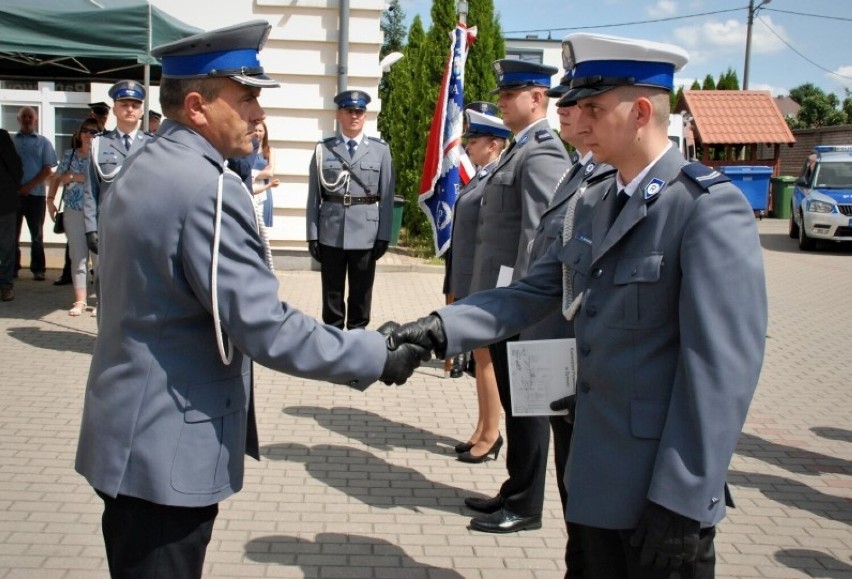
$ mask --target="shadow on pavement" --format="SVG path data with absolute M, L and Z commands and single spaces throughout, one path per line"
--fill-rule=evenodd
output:
M 440 568 L 420 563 L 410 557 L 399 547 L 387 541 L 366 536 L 337 533 L 319 533 L 314 541 L 303 538 L 284 535 L 275 535 L 255 538 L 246 543 L 245 556 L 254 562 L 301 568 L 304 577 L 373 577 L 400 578 L 459 579 L 464 577 L 453 570 Z M 335 574 L 336 569 L 342 574 Z
M 852 475 L 852 462 L 839 458 L 787 445 L 771 442 L 753 434 L 742 433 L 735 452 L 740 455 L 758 459 L 794 473 L 814 476 L 824 473 L 835 473 Z
M 824 552 L 808 549 L 781 549 L 774 554 L 776 560 L 790 568 L 799 570 L 805 573 L 810 577 L 832 579 L 848 579 L 852 574 L 852 566 Z
M 260 451 L 268 460 L 303 463 L 307 472 L 317 480 L 371 507 L 386 509 L 401 507 L 417 512 L 424 508 L 435 509 L 459 515 L 463 508 L 462 495 L 471 495 L 468 490 L 431 481 L 415 469 L 392 464 L 370 453 L 352 447 L 336 445 L 320 445 L 310 446 L 283 443 L 265 446 Z
M 356 440 L 373 449 L 387 451 L 396 448 L 421 448 L 433 453 L 455 457 L 453 447 L 459 441 L 402 423 L 391 420 L 369 411 L 348 407 L 325 408 L 312 406 L 294 406 L 284 408 L 284 413 L 292 416 L 313 418 L 319 425 L 331 431 Z
M 764 233 L 760 234 L 760 239 L 761 245 L 765 250 L 770 251 L 786 253 L 817 253 L 821 255 L 847 257 L 852 254 L 852 243 L 848 242 L 843 243 L 829 242 L 818 242 L 816 251 L 806 252 L 799 249 L 797 240 L 793 239 L 786 233 Z
M 852 526 L 852 501 L 845 497 L 836 496 L 825 493 L 792 479 L 774 475 L 736 471 L 730 471 L 728 481 L 732 485 L 757 489 L 766 497 L 781 504 L 810 512 L 819 517 Z
M 96 337 L 94 334 L 85 331 L 67 330 L 44 330 L 40 328 L 23 326 L 9 328 L 6 333 L 11 337 L 33 347 L 64 352 L 73 352 L 88 355 L 92 354 Z
M 832 427 L 812 427 L 810 430 L 816 434 L 816 435 L 826 439 L 847 442 L 852 442 L 852 431 L 840 428 Z

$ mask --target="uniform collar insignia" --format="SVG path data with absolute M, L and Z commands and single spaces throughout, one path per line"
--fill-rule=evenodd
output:
M 518 146 L 522 146 L 528 141 L 529 137 L 529 133 L 527 133 L 523 135 L 523 136 L 517 143 Z
M 595 169 L 596 168 L 596 164 L 592 161 L 591 161 L 586 165 L 585 170 L 585 175 L 587 176 L 592 173 Z
M 648 183 L 643 190 L 643 196 L 646 201 L 651 199 L 659 194 L 663 190 L 666 185 L 666 182 L 659 179 L 655 178 Z

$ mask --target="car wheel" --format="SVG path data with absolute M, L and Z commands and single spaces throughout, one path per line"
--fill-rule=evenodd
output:
M 799 227 L 795 220 L 796 211 L 791 210 L 789 221 L 789 237 L 792 239 L 797 239 L 799 235 Z
M 805 230 L 803 216 L 802 217 L 802 225 L 798 229 L 798 245 L 801 250 L 808 251 L 815 249 L 816 241 L 812 238 L 808 236 Z

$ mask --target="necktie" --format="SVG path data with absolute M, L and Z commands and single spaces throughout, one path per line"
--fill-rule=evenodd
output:
M 616 200 L 616 207 L 614 220 L 616 216 L 617 217 L 626 204 L 630 197 L 624 190 L 619 190 Z
M 563 302 L 562 309 L 563 315 L 569 322 L 573 319 L 582 303 L 582 293 L 574 297 L 573 280 L 573 272 L 567 265 L 563 264 Z M 565 218 L 563 226 L 563 244 L 566 246 L 573 236 L 574 220 L 574 216 L 577 204 L 583 194 L 584 190 L 577 190 L 568 202 L 566 209 Z
M 351 139 L 347 142 L 348 150 L 350 158 L 353 158 L 354 156 L 357 145 L 357 142 L 353 139 Z
M 128 134 L 124 134 L 123 136 L 124 146 L 127 151 L 129 151 L 131 144 L 130 138 Z

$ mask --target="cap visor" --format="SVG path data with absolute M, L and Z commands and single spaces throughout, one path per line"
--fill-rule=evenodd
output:
M 556 102 L 556 106 L 559 107 L 571 106 L 577 103 L 577 101 L 585 98 L 600 95 L 617 87 L 608 85 L 606 86 L 586 87 L 574 89 L 570 89 Z
M 551 98 L 561 97 L 570 90 L 570 87 L 565 85 L 558 85 L 553 87 L 552 87 L 546 91 L 546 95 Z
M 240 75 L 230 76 L 229 78 L 234 81 L 247 86 L 263 88 L 273 88 L 280 87 L 280 83 L 264 74 L 259 75 Z

